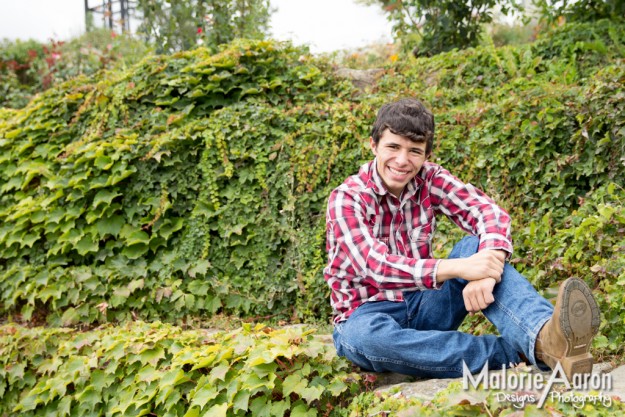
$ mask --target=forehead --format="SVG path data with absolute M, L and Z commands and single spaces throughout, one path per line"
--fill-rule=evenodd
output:
M 391 131 L 387 129 L 382 134 L 379 141 L 379 145 L 393 144 L 408 148 L 417 148 L 425 151 L 426 147 L 426 142 L 415 142 L 403 136 L 392 133 Z

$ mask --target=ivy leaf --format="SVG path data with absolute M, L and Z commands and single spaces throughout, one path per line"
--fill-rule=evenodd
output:
M 196 262 L 195 265 L 188 270 L 188 275 L 193 278 L 195 278 L 198 273 L 201 275 L 205 275 L 208 269 L 211 265 L 207 260 L 202 259 Z M 197 294 L 200 295 L 204 295 L 202 294 Z
M 338 396 L 342 393 L 348 388 L 346 384 L 344 382 L 337 378 L 335 378 L 330 384 L 327 388 L 333 396 Z
M 121 193 L 119 193 L 107 190 L 100 190 L 95 196 L 92 205 L 93 208 L 95 208 L 99 205 L 103 203 L 107 206 L 111 204 L 112 200 L 116 197 L 121 195 Z
M 187 382 L 189 380 L 182 369 L 172 369 L 163 376 L 160 381 L 159 386 L 162 388 L 171 386 L 175 386 L 181 383 Z
M 130 259 L 137 259 L 144 255 L 149 249 L 148 245 L 140 243 L 132 245 L 126 247 L 122 250 L 122 254 Z
M 102 237 L 109 235 L 116 237 L 119 235 L 121 229 L 125 222 L 124 218 L 119 215 L 115 215 L 110 217 L 100 220 L 96 222 L 96 227 L 99 234 Z
M 225 364 L 221 364 L 211 370 L 211 379 L 212 381 L 219 380 L 225 381 L 225 379 L 226 375 L 230 368 L 230 366 Z
M 128 285 L 128 290 L 129 288 L 130 293 L 134 292 L 135 290 L 144 288 L 145 282 L 146 281 L 142 278 L 139 279 L 131 281 Z
M 311 386 L 305 388 L 301 390 L 301 397 L 305 399 L 308 403 L 312 403 L 312 402 L 320 399 L 325 389 L 323 386 Z
M 243 389 L 238 391 L 235 395 L 233 402 L 233 411 L 235 415 L 238 410 L 247 411 L 249 407 L 250 394 L 248 390 Z
M 219 393 L 216 386 L 212 386 L 207 384 L 201 387 L 200 389 L 195 392 L 192 398 L 191 406 L 198 406 L 202 408 L 211 400 L 215 399 Z
M 315 417 L 318 415 L 316 410 L 314 409 L 309 409 L 306 405 L 302 404 L 298 404 L 300 405 L 295 406 L 291 411 L 290 417 Z
M 205 417 L 226 417 L 227 415 L 228 405 L 227 403 L 223 403 L 216 406 L 211 407 L 207 412 L 202 415 Z
M 153 367 L 155 366 L 147 365 L 137 372 L 137 377 L 139 381 L 151 382 L 159 379 L 162 374 Z M 143 362 L 144 357 L 143 353 L 141 356 Z M 154 364 L 154 361 L 147 361 Z M 156 363 L 159 361 L 156 359 Z
M 183 417 L 199 417 L 200 413 L 200 411 L 198 407 L 191 407 L 184 415 Z
M 274 417 L 270 415 L 271 407 L 267 403 L 267 398 L 261 396 L 256 398 L 255 398 L 249 408 L 251 412 L 250 415 L 257 417 Z
M 286 397 L 286 400 L 274 402 L 271 405 L 271 416 L 274 417 L 280 417 L 284 416 L 285 412 L 290 409 L 291 405 L 290 404 L 290 399 Z
M 301 396 L 302 391 L 306 388 L 308 384 L 307 380 L 302 378 L 300 374 L 291 374 L 284 379 L 283 386 L 283 395 L 286 397 L 293 393 L 297 394 L 297 395 Z
M 59 416 L 69 416 L 70 414 L 71 407 L 72 403 L 72 397 L 70 396 L 63 396 L 57 407 L 57 411 Z
M 125 236 L 125 243 L 128 245 L 140 244 L 144 244 L 146 245 L 148 244 L 150 239 L 149 235 L 145 232 L 141 230 L 137 230 Z
M 79 313 L 74 308 L 70 307 L 63 314 L 61 318 L 61 321 L 64 326 L 69 326 L 74 325 L 80 322 L 81 321 L 81 317 Z
M 100 169 L 103 170 L 108 170 L 113 164 L 113 159 L 106 155 L 99 155 L 94 161 L 94 165 Z
M 78 403 L 80 403 L 82 408 L 84 406 L 88 410 L 93 410 L 95 407 L 95 405 L 101 402 L 100 396 L 91 386 L 87 386 L 82 392 L 76 395 L 76 399 Z
M 163 222 L 156 230 L 158 234 L 167 240 L 174 233 L 179 230 L 183 228 L 184 223 L 182 218 L 174 218 L 176 219 L 166 218 Z
M 86 234 L 80 240 L 75 246 L 76 250 L 81 256 L 85 256 L 87 254 L 92 252 L 96 252 L 99 250 L 99 246 L 98 242 L 93 241 L 90 235 Z
M 141 362 L 144 363 L 148 363 L 155 367 L 157 366 L 159 361 L 165 358 L 165 351 L 160 347 L 156 347 L 154 348 L 145 350 L 140 354 Z

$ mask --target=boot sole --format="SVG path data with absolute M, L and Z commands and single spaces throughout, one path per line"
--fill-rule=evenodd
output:
M 562 304 L 560 318 L 560 326 L 567 341 L 567 350 L 565 356 L 561 361 L 563 369 L 568 376 L 581 373 L 586 374 L 592 372 L 593 359 L 589 351 L 592 340 L 598 331 L 600 323 L 600 315 L 598 306 L 589 288 L 584 281 L 577 278 L 569 278 L 562 284 Z

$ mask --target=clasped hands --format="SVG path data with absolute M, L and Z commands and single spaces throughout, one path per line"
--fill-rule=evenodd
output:
M 438 273 L 437 278 L 439 282 L 452 278 L 462 278 L 469 281 L 462 292 L 466 310 L 472 314 L 487 308 L 494 300 L 493 291 L 496 284 L 500 282 L 503 273 L 506 256 L 506 252 L 502 250 L 483 250 L 467 258 L 455 259 L 448 259 L 441 262 Z
M 486 308 L 494 301 L 493 291 L 496 284 L 500 282 L 504 267 L 506 256 L 506 252 L 499 250 L 483 250 L 464 260 L 468 261 L 465 263 L 466 271 L 464 278 L 469 281 L 462 292 L 466 310 L 471 314 L 473 314 Z

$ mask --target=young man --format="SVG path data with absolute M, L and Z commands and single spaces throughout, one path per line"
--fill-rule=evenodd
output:
M 381 372 L 388 371 L 424 377 L 457 377 L 462 375 L 463 360 L 472 373 L 481 371 L 486 362 L 493 370 L 526 360 L 543 368 L 545 364 L 552 368 L 560 361 L 567 376 L 591 372 L 593 361 L 589 348 L 600 323 L 598 307 L 588 287 L 580 279 L 568 279 L 561 285 L 555 308 L 535 291 L 529 282 L 505 261 L 511 253 L 510 216 L 479 189 L 462 182 L 440 166 L 427 161 L 431 153 L 434 134 L 434 116 L 417 100 L 405 99 L 382 107 L 373 126 L 370 143 L 375 159 L 361 167 L 358 174 L 350 177 L 330 194 L 327 213 L 327 246 L 329 262 L 324 271 L 326 281 L 331 288 L 335 327 L 333 336 L 337 352 L 365 370 Z M 431 241 L 435 228 L 435 217 L 442 213 L 471 235 L 457 243 L 448 259 L 433 259 L 431 249 Z M 456 331 L 466 314 L 481 311 L 498 329 L 500 336 L 489 335 L 477 336 Z

